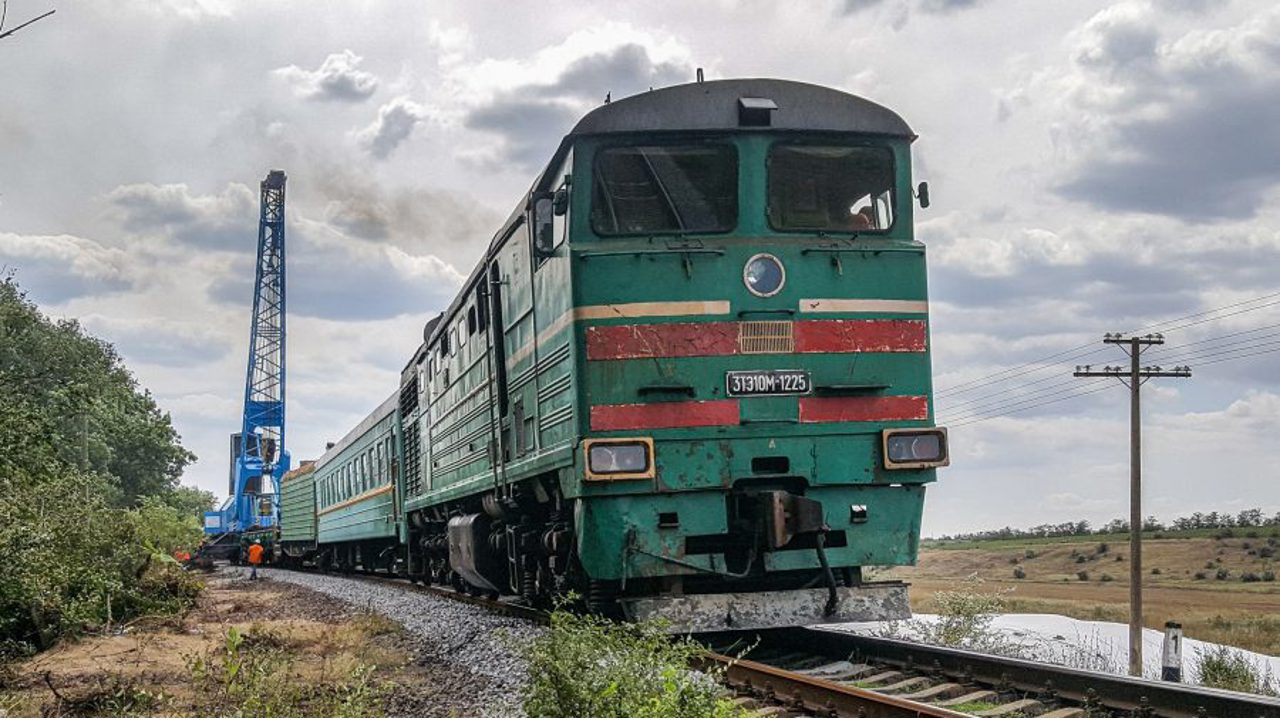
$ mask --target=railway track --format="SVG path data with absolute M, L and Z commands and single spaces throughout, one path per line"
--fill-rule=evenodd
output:
M 791 628 L 704 634 L 694 637 L 709 648 L 700 667 L 719 667 L 739 703 L 752 709 L 759 718 L 963 718 L 972 716 L 1020 718 L 1280 718 L 1280 699 L 1232 692 L 1184 684 L 1150 681 L 897 640 L 861 636 L 818 628 Z M 436 595 L 538 623 L 548 623 L 548 613 L 525 605 L 464 594 L 449 588 L 415 583 L 380 572 L 354 572 L 353 580 L 392 581 L 407 589 Z
M 789 706 L 795 712 L 776 715 L 851 716 L 1003 716 L 1007 718 L 1100 718 L 1104 717 L 1171 718 L 1280 718 L 1280 699 L 1175 683 L 1142 680 L 960 650 L 810 628 L 796 628 L 754 632 L 729 632 L 699 637 L 719 656 L 734 655 L 750 647 L 740 668 L 730 667 L 727 676 L 736 688 L 755 692 L 776 705 Z M 874 709 L 860 707 L 857 701 L 871 693 L 886 699 Z

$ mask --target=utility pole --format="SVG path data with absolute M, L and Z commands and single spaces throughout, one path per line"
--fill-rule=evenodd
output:
M 1158 377 L 1191 377 L 1190 366 L 1174 367 L 1171 371 L 1158 367 L 1140 367 L 1140 356 L 1148 346 L 1164 344 L 1164 337 L 1160 334 L 1126 337 L 1119 333 L 1104 335 L 1104 343 L 1118 345 L 1130 357 L 1129 368 L 1108 366 L 1097 372 L 1089 366 L 1077 366 L 1073 376 L 1078 377 L 1114 377 L 1129 388 L 1131 396 L 1130 417 L 1131 449 L 1130 474 L 1130 563 L 1129 675 L 1138 677 L 1142 676 L 1142 632 L 1143 628 L 1141 538 L 1142 521 L 1141 498 L 1141 433 L 1140 388 L 1148 379 Z

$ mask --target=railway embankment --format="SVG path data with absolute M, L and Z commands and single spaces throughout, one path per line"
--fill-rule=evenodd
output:
M 519 687 L 524 675 L 516 644 L 540 629 L 519 620 L 397 586 L 338 577 L 264 570 L 262 581 L 249 582 L 244 571 L 228 567 L 208 576 L 206 589 L 185 614 L 148 618 L 60 645 L 14 667 L 0 696 L 0 710 L 9 718 L 85 715 L 175 716 L 222 715 L 237 708 L 254 715 L 305 716 L 508 716 L 518 711 Z

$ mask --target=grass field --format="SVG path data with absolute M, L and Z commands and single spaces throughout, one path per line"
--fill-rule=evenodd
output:
M 985 590 L 1010 590 L 1008 598 L 1012 612 L 1061 614 L 1081 619 L 1126 622 L 1128 618 L 1129 553 L 1127 535 L 950 542 L 925 542 L 916 567 L 897 568 L 876 576 L 910 581 L 913 610 L 931 612 L 934 592 L 955 588 L 957 582 L 976 575 L 986 583 Z M 1168 619 L 1182 623 L 1186 636 L 1280 656 L 1280 583 L 1275 580 L 1280 539 L 1263 530 L 1251 537 L 1238 531 L 1235 537 L 1215 538 L 1213 529 L 1143 540 L 1144 625 L 1160 630 Z

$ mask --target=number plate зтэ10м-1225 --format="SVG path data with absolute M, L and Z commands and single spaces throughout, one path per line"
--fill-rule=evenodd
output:
M 772 396 L 809 394 L 813 390 L 809 372 L 804 370 L 748 370 L 726 372 L 726 394 L 731 397 L 746 396 Z

